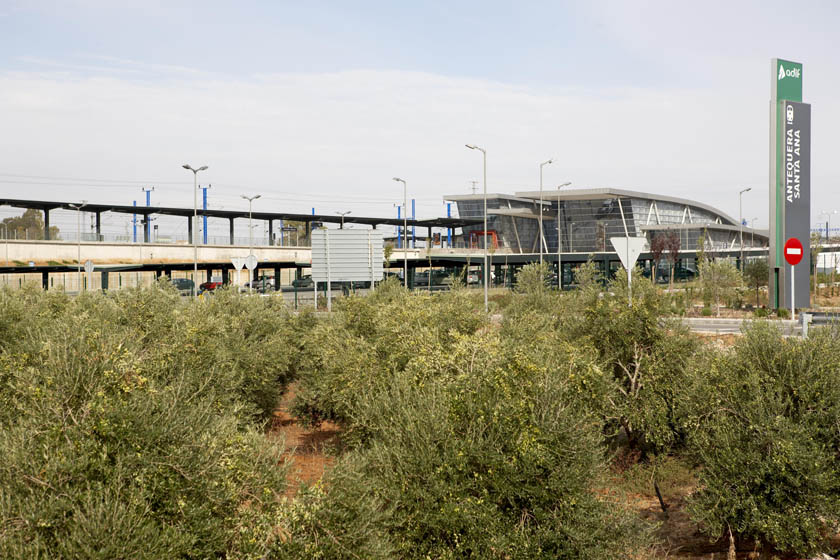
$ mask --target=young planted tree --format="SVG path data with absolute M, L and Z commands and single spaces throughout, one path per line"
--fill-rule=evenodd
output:
M 741 274 L 731 262 L 726 260 L 708 260 L 700 263 L 701 284 L 705 293 L 709 295 L 711 301 L 713 301 L 716 307 L 716 313 L 719 318 L 720 315 L 720 303 L 721 299 L 730 297 L 734 289 L 742 283 L 742 278 Z
M 656 283 L 656 275 L 658 270 L 659 264 L 666 249 L 667 243 L 666 237 L 659 235 L 653 235 L 650 241 L 650 249 L 653 262 L 653 267 L 651 271 L 651 279 L 654 284 Z
M 759 306 L 759 291 L 761 287 L 767 286 L 769 278 L 769 268 L 766 259 L 758 259 L 747 263 L 744 272 L 744 278 L 748 287 L 755 290 L 756 306 Z
M 679 253 L 681 246 L 681 240 L 679 235 L 674 232 L 670 232 L 665 239 L 665 243 L 670 270 L 669 291 L 673 288 L 673 281 L 675 266 L 679 258 Z

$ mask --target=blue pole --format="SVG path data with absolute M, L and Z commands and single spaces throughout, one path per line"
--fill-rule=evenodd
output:
M 397 226 L 398 234 L 398 241 L 397 246 L 398 248 L 402 248 L 402 231 L 399 225 Z M 398 211 L 398 215 L 397 217 L 399 221 L 401 218 L 401 206 L 397 206 Z
M 137 214 L 135 213 L 134 212 L 132 221 L 133 225 L 133 242 L 136 243 L 137 241 Z M 133 206 L 136 207 L 137 203 L 135 199 L 133 202 Z
M 447 246 L 451 248 L 452 238 L 452 228 L 448 228 L 447 233 Z M 447 203 L 447 217 L 451 219 L 451 203 Z
M 151 204 L 150 203 L 150 198 L 151 190 L 147 190 L 145 191 L 146 197 L 146 205 L 148 208 Z
M 279 220 L 280 224 L 280 246 L 284 246 L 284 235 L 283 226 L 284 228 L 283 219 Z
M 412 225 L 412 248 L 416 248 L 416 244 L 415 227 L 416 226 Z M 412 205 L 412 220 L 416 220 L 415 209 L 415 199 L 412 199 L 411 203 Z
M 203 244 L 207 245 L 208 241 L 207 224 L 207 217 L 205 214 L 203 217 Z M 207 208 L 207 191 L 208 187 L 203 187 L 203 209 L 206 210 Z

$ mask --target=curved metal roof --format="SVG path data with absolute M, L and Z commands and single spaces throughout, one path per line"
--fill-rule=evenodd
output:
M 696 207 L 707 211 L 736 226 L 739 222 L 725 213 L 711 206 L 701 202 L 672 196 L 656 194 L 640 191 L 607 187 L 605 188 L 573 189 L 558 191 L 543 192 L 543 199 L 553 201 L 558 199 L 565 200 L 582 200 L 603 199 L 619 197 L 644 199 L 654 201 L 661 201 Z M 539 199 L 539 191 L 515 192 L 516 197 L 534 199 Z

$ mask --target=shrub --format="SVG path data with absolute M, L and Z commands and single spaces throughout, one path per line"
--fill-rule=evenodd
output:
M 768 312 L 766 308 L 756 308 L 754 311 L 754 316 L 757 318 L 765 318 L 768 316 Z
M 266 438 L 253 418 L 261 398 L 248 390 L 251 367 L 263 368 L 276 354 L 256 352 L 257 361 L 247 361 L 245 345 L 265 340 L 258 297 L 237 310 L 181 301 L 164 288 L 129 290 L 116 295 L 88 294 L 71 299 L 59 294 L 0 291 L 0 308 L 20 314 L 21 324 L 0 323 L 0 338 L 10 341 L 0 349 L 0 482 L 0 524 L 3 528 L 0 551 L 2 558 L 156 558 L 261 557 L 273 544 L 286 470 L 280 444 Z M 219 333 L 220 342 L 196 331 L 224 324 L 232 334 Z M 206 356 L 221 357 L 215 365 Z
M 821 329 L 807 340 L 785 338 L 775 326 L 761 322 L 750 327 L 731 353 L 717 353 L 698 366 L 706 382 L 697 386 L 696 409 L 693 415 L 692 448 L 703 467 L 700 473 L 700 490 L 691 497 L 691 513 L 715 537 L 730 529 L 736 534 L 768 543 L 781 551 L 809 555 L 824 548 L 825 538 L 835 532 L 840 520 L 840 472 L 836 458 L 840 443 L 836 422 L 840 416 L 840 388 L 835 375 L 840 368 L 840 331 Z
M 711 307 L 707 306 L 704 306 L 701 311 L 701 315 L 704 317 L 711 317 L 713 313 Z
M 473 333 L 486 324 L 486 319 L 475 296 L 463 289 L 444 294 L 412 294 L 393 283 L 387 282 L 368 297 L 352 296 L 337 302 L 332 318 L 321 322 L 306 335 L 298 366 L 301 377 L 293 408 L 296 415 L 313 424 L 326 420 L 337 421 L 349 430 L 345 442 L 358 441 L 365 437 L 365 426 L 358 421 L 362 410 L 362 399 L 386 386 L 394 374 L 410 367 L 422 371 L 435 371 L 431 356 L 443 355 L 459 335 Z
M 778 318 L 783 319 L 790 319 L 790 313 L 788 309 L 779 307 L 781 308 L 776 308 L 776 314 Z
M 650 536 L 645 526 L 614 503 L 594 492 L 604 474 L 601 422 L 579 405 L 577 377 L 589 378 L 591 361 L 558 360 L 563 367 L 547 369 L 508 349 L 494 332 L 460 336 L 447 354 L 440 354 L 420 383 L 411 368 L 395 374 L 382 390 L 364 394 L 365 424 L 370 427 L 371 439 L 341 459 L 326 481 L 326 492 L 310 494 L 302 509 L 286 521 L 285 528 L 289 533 L 287 557 L 316 557 L 349 558 L 358 555 L 374 558 L 624 558 L 647 546 Z
M 601 411 L 611 428 L 619 427 L 625 431 L 630 445 L 644 454 L 661 452 L 682 443 L 685 437 L 680 400 L 682 394 L 681 387 L 687 374 L 686 365 L 696 350 L 696 341 L 678 321 L 663 319 L 669 301 L 652 282 L 637 273 L 633 286 L 633 306 L 628 306 L 628 289 L 625 275 L 619 275 L 609 285 L 606 293 L 600 294 L 596 291 L 581 292 L 577 304 L 578 312 L 560 328 L 574 345 L 589 344 L 594 348 L 606 371 L 611 373 L 615 392 L 603 401 Z

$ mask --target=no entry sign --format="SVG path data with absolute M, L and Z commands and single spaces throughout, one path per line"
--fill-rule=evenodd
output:
M 791 237 L 786 242 L 783 250 L 784 256 L 788 264 L 795 267 L 802 259 L 804 254 L 803 245 L 797 238 Z

